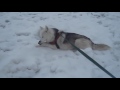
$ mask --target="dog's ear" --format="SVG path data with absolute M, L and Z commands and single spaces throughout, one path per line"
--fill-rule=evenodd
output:
M 48 31 L 48 27 L 46 26 L 45 25 L 46 33 Z

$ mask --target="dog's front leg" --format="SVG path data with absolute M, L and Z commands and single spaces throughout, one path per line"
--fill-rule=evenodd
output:
M 40 47 L 48 47 L 52 49 L 57 49 L 55 45 L 50 45 L 52 44 L 46 43 L 47 42 L 42 43 L 39 41 L 38 43 Z
M 48 47 L 52 49 L 57 49 L 55 45 L 51 45 L 47 43 L 42 43 L 41 46 L 46 47 Z

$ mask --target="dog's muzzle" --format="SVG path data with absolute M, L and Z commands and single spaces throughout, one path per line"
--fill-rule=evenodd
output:
M 41 45 L 42 43 L 46 43 L 46 41 L 43 42 L 39 41 L 38 44 Z
M 43 43 L 40 41 L 37 43 L 40 45 Z

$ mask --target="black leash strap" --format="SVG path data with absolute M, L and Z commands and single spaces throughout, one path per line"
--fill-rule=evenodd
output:
M 107 74 L 113 78 L 117 78 L 113 75 L 103 67 L 99 64 L 93 59 L 81 50 L 69 41 L 61 35 L 64 39 L 68 42 L 76 49 L 89 60 L 97 66 Z

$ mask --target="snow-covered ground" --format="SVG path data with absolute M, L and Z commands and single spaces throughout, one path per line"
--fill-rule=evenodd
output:
M 71 51 L 53 50 L 49 48 L 39 47 L 34 47 L 38 44 L 39 39 L 36 34 L 40 26 L 44 26 L 46 25 L 67 31 L 85 35 L 90 38 L 93 42 L 98 43 L 103 43 L 108 45 L 111 46 L 111 50 L 105 51 L 94 51 L 89 48 L 83 51 L 93 58 L 95 60 L 114 75 L 119 78 L 120 78 L 120 13 L 118 12 L 0 12 L 0 78 L 5 78 L 9 77 L 12 78 L 110 78 L 108 75 L 91 62 L 82 55 L 80 53 L 77 55 Z

